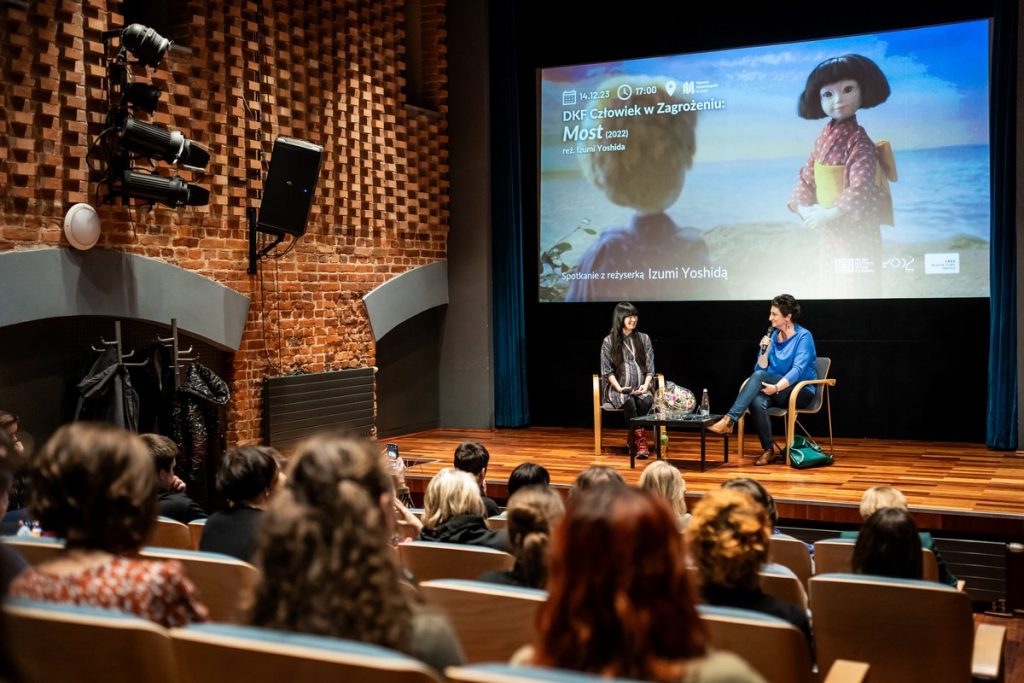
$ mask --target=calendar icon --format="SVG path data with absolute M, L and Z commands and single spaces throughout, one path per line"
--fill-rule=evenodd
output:
M 573 90 L 567 90 L 562 92 L 562 105 L 564 106 L 575 105 L 577 101 L 577 91 Z

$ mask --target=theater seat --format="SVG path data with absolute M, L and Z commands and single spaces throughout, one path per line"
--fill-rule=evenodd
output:
M 403 565 L 421 582 L 433 579 L 453 578 L 458 579 L 477 579 L 483 572 L 511 570 L 515 560 L 512 555 L 501 551 L 483 547 L 457 544 L 419 541 L 398 544 L 398 551 Z
M 143 559 L 158 560 L 176 560 L 182 564 L 186 575 L 198 589 L 200 599 L 208 608 L 210 621 L 233 623 L 243 622 L 245 606 L 259 579 L 259 572 L 254 566 L 230 556 L 219 553 L 148 547 L 141 550 L 140 555 Z
M 712 646 L 736 653 L 761 674 L 767 681 L 784 681 L 788 683 L 816 683 L 809 646 L 803 633 L 791 624 L 780 618 L 751 610 L 703 605 L 698 605 L 698 612 L 708 628 Z

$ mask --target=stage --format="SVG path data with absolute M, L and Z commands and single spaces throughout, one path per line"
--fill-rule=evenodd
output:
M 750 456 L 739 462 L 736 438 L 731 438 L 729 464 L 723 463 L 721 439 L 708 437 L 706 472 L 699 472 L 699 436 L 693 432 L 671 432 L 666 456 L 683 471 L 690 505 L 705 491 L 719 487 L 726 479 L 744 476 L 756 478 L 775 496 L 783 525 L 834 527 L 859 524 L 858 502 L 865 488 L 887 484 L 903 490 L 920 527 L 944 535 L 995 541 L 1024 541 L 1024 453 L 989 450 L 977 444 L 899 440 L 835 439 L 836 463 L 828 468 L 799 471 L 783 465 L 755 467 Z M 410 461 L 407 479 L 414 494 L 420 494 L 431 476 L 451 463 L 455 447 L 464 440 L 483 442 L 492 456 L 487 476 L 488 494 L 504 503 L 508 474 L 518 464 L 529 460 L 547 467 L 555 486 L 568 488 L 580 471 L 592 464 L 608 465 L 618 470 L 629 483 L 636 483 L 647 461 L 638 460 L 636 469 L 630 470 L 624 430 L 605 429 L 602 455 L 593 455 L 593 432 L 589 428 L 528 428 L 523 429 L 469 430 L 438 429 L 385 439 L 399 444 L 402 456 Z M 746 455 L 755 457 L 760 451 L 755 436 L 746 435 Z M 827 451 L 827 438 L 818 440 Z

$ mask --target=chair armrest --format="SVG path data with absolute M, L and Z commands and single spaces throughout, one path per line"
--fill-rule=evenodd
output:
M 868 663 L 856 661 L 836 659 L 821 683 L 863 683 L 867 678 L 870 666 Z
M 654 395 L 657 397 L 663 397 L 665 388 L 665 379 L 663 373 L 656 373 L 656 381 L 657 389 Z
M 961 580 L 957 580 L 955 588 L 960 592 L 964 592 L 966 584 L 965 580 L 959 579 Z
M 1007 627 L 993 624 L 980 624 L 975 631 L 972 659 L 972 676 L 984 680 L 1000 680 L 1002 675 L 1002 661 Z
M 831 387 L 835 386 L 836 382 L 835 378 L 821 378 L 823 379 L 804 380 L 797 383 L 794 387 L 789 397 L 788 404 L 788 410 L 792 413 L 796 408 L 796 402 L 801 391 L 805 386 L 812 385 L 823 385 Z

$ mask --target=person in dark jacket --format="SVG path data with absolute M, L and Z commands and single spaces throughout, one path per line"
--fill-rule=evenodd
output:
M 484 521 L 485 510 L 476 479 L 471 474 L 451 468 L 444 468 L 428 484 L 424 499 L 423 527 L 418 540 L 483 546 L 505 551 L 511 551 L 507 534 L 488 529 Z
M 197 519 L 207 518 L 206 512 L 190 497 L 185 492 L 185 483 L 174 474 L 175 461 L 178 454 L 178 447 L 170 438 L 157 434 L 145 434 L 141 436 L 152 456 L 157 474 L 158 486 L 158 515 L 170 518 L 185 524 Z
M 464 442 L 455 449 L 453 464 L 455 468 L 473 475 L 477 482 L 479 487 L 481 499 L 485 507 L 485 517 L 491 517 L 500 514 L 500 508 L 494 500 L 486 495 L 486 481 L 487 467 L 489 463 L 489 453 L 483 445 L 477 442 Z
M 243 446 L 228 451 L 222 460 L 216 478 L 216 487 L 231 505 L 228 509 L 216 512 L 206 522 L 200 543 L 200 550 L 226 554 L 251 563 L 256 547 L 257 533 L 264 509 L 284 481 L 280 455 L 274 448 L 261 446 Z

